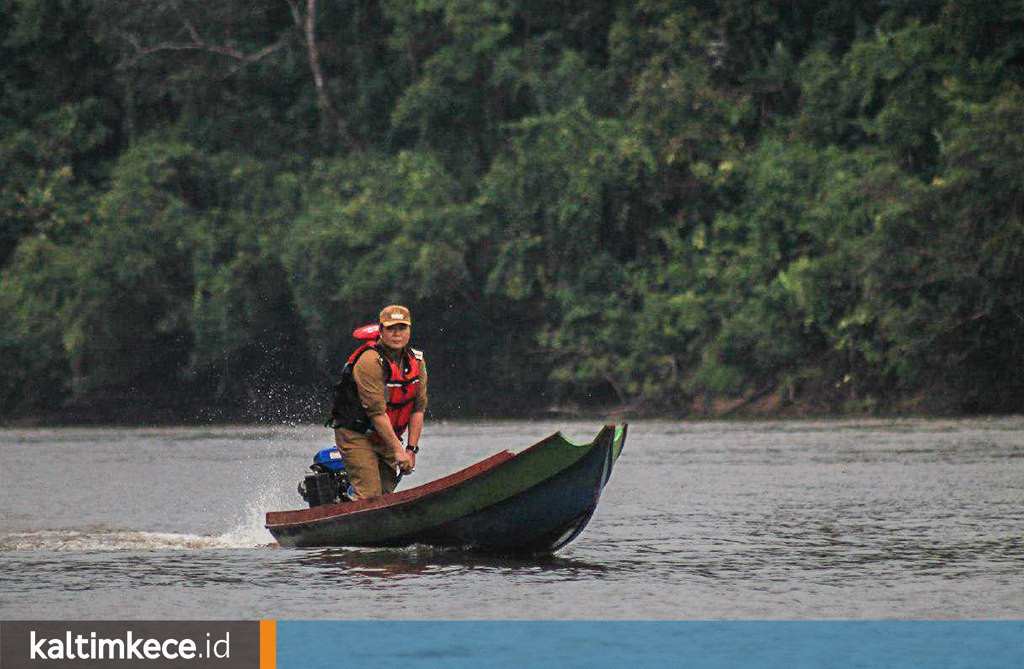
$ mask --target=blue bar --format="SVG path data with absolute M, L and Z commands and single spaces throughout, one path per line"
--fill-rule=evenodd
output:
M 333 669 L 341 667 L 380 667 L 466 669 L 529 669 L 533 668 L 600 669 L 631 669 L 691 667 L 702 669 L 1019 669 L 1024 666 L 1024 621 L 444 621 L 278 621 L 277 657 L 279 669 Z

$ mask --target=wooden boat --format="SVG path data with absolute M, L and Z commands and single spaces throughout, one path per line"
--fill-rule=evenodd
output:
M 596 508 L 601 493 L 625 442 L 626 424 L 618 426 L 606 425 L 590 444 L 574 444 L 558 432 L 516 455 L 506 450 L 458 472 L 417 487 L 368 500 L 325 505 L 307 509 L 266 513 L 266 527 L 282 546 L 359 546 L 398 547 L 416 544 L 467 549 L 500 554 L 530 554 L 554 552 L 568 544 L 584 529 Z

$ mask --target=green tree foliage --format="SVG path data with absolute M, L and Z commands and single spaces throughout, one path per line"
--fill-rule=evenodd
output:
M 346 345 L 348 333 L 390 299 L 445 300 L 457 298 L 469 278 L 464 255 L 474 233 L 455 206 L 456 184 L 431 155 L 405 152 L 393 158 L 360 156 L 356 158 L 318 161 L 306 175 L 302 188 L 301 213 L 294 222 L 293 233 L 285 242 L 282 255 L 312 346 L 336 359 Z
M 557 380 L 578 388 L 607 382 L 621 401 L 629 398 L 638 376 L 626 368 L 633 328 L 630 322 L 629 268 L 649 250 L 645 247 L 650 208 L 642 196 L 642 184 L 655 170 L 655 158 L 623 121 L 595 118 L 579 103 L 557 114 L 525 121 L 513 129 L 517 136 L 507 157 L 497 160 L 482 185 L 478 204 L 484 221 L 501 221 L 495 231 L 494 257 L 487 277 L 488 294 L 517 303 L 524 322 L 532 323 L 540 332 L 541 351 Z
M 957 102 L 945 126 L 942 171 L 927 187 L 916 186 L 903 205 L 909 209 L 882 221 L 873 241 L 880 262 L 870 268 L 869 279 L 888 288 L 881 301 L 880 334 L 890 342 L 890 363 L 905 386 L 918 387 L 924 384 L 935 392 L 950 392 L 965 409 L 984 407 L 1014 409 L 1022 387 L 1020 367 L 1023 353 L 1020 335 L 1024 316 L 1024 118 L 1024 93 L 1020 86 L 1010 85 L 986 103 Z M 997 395 L 987 391 L 995 387 L 1001 389 Z
M 354 344 L 349 334 L 392 300 L 413 307 L 417 341 L 427 350 L 436 412 L 459 415 L 616 407 L 638 412 L 720 411 L 755 405 L 799 411 L 1020 411 L 1024 384 L 1024 7 L 1014 0 L 787 2 L 451 0 L 252 0 L 0 0 L 0 420 L 33 414 L 74 418 L 316 417 L 324 389 Z
M 60 406 L 71 390 L 71 374 L 68 349 L 75 344 L 66 337 L 64 326 L 74 305 L 78 273 L 73 249 L 56 245 L 42 235 L 22 240 L 0 279 L 0 316 L 4 325 L 0 330 L 0 357 L 3 361 L 3 371 L 0 375 L 0 411 L 4 415 L 28 408 L 36 410 Z

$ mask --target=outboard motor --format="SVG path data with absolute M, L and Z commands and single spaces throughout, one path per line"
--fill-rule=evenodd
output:
M 353 491 L 339 448 L 328 448 L 320 451 L 313 457 L 313 464 L 309 466 L 313 473 L 306 476 L 298 485 L 298 492 L 311 508 L 322 505 L 351 501 Z

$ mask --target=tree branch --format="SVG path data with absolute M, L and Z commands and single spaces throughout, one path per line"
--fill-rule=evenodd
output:
M 301 26 L 303 21 L 302 22 L 301 13 L 295 0 L 284 0 L 288 5 L 293 18 L 293 20 L 296 26 Z
M 305 17 L 303 23 L 310 69 L 313 77 L 319 103 L 326 122 L 329 124 L 333 123 L 340 139 L 345 146 L 350 149 L 357 149 L 357 144 L 349 132 L 343 118 L 339 116 L 335 110 L 324 82 L 315 35 L 315 26 L 317 6 L 317 0 L 307 0 Z M 297 10 L 293 5 L 293 16 L 298 17 Z
M 133 47 L 135 54 L 135 61 L 156 53 L 172 51 L 200 51 L 214 54 L 240 61 L 242 65 L 254 63 L 280 50 L 286 43 L 285 38 L 279 41 L 252 53 L 247 53 L 235 48 L 215 44 L 211 44 L 199 39 L 189 42 L 163 42 L 151 47 L 144 47 L 135 36 L 124 34 L 125 39 Z
M 220 78 L 225 79 L 234 75 L 244 67 L 261 60 L 278 51 L 288 43 L 288 33 L 275 43 L 253 52 L 247 52 L 234 47 L 207 41 L 189 18 L 183 14 L 177 2 L 169 2 L 161 6 L 162 10 L 172 12 L 180 26 L 178 36 L 185 39 L 164 41 L 150 46 L 144 45 L 139 36 L 125 32 L 121 33 L 133 52 L 126 63 L 133 64 L 151 55 L 168 52 L 200 52 L 212 54 L 236 61 L 236 65 Z M 334 134 L 347 149 L 356 150 L 360 148 L 359 143 L 349 130 L 346 121 L 338 111 L 331 97 L 324 75 L 316 37 L 317 0 L 306 0 L 304 13 L 300 4 L 302 0 L 284 0 L 288 7 L 295 26 L 303 35 L 308 58 L 308 64 L 312 76 L 323 123 L 323 142 L 327 144 L 329 134 Z

